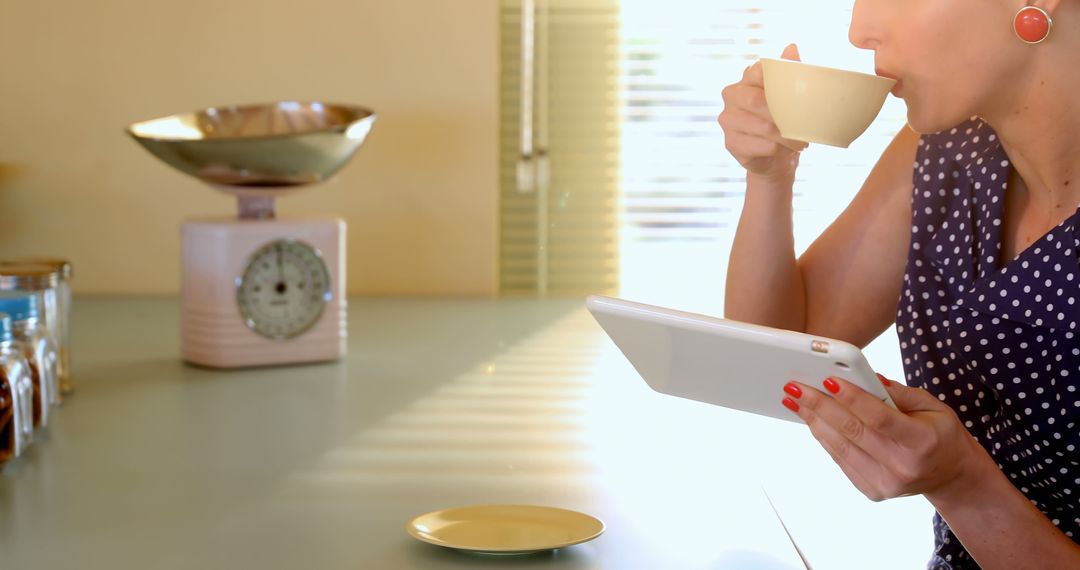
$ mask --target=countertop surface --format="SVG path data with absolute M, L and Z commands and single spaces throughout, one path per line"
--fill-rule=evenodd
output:
M 395 569 L 510 568 L 594 569 L 803 569 L 803 565 L 767 496 L 814 568 L 914 568 L 923 566 L 931 550 L 930 508 L 920 497 L 874 504 L 859 495 L 802 426 L 660 395 L 650 391 L 577 300 L 479 299 L 350 299 L 348 356 L 338 363 L 226 371 L 187 366 L 179 358 L 179 301 L 169 298 L 75 298 L 72 374 L 76 388 L 25 457 L 5 466 L 0 477 L 0 569 L 224 568 Z M 448 507 L 492 503 L 537 504 L 580 510 L 604 520 L 607 532 L 592 542 L 524 557 L 484 557 L 421 543 L 406 534 L 405 523 L 419 514 Z

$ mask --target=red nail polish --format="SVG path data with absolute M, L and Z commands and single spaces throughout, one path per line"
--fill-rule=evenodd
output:
M 823 383 L 824 387 L 832 394 L 837 394 L 840 390 L 840 386 L 838 382 L 832 378 L 827 378 Z
M 782 401 L 782 404 L 787 408 L 793 412 L 798 412 L 800 407 L 795 401 L 790 398 L 785 397 Z
M 797 399 L 802 397 L 803 393 L 800 387 L 793 382 L 789 382 L 784 386 L 783 390 L 792 397 Z
M 881 382 L 885 387 L 889 386 L 889 380 L 881 374 L 877 374 L 877 376 Z

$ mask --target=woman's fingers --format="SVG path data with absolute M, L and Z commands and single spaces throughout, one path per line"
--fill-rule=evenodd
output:
M 777 140 L 778 143 L 787 148 L 791 150 L 796 152 L 800 152 L 808 148 L 809 144 L 805 142 L 779 137 Z
M 743 133 L 733 132 L 726 137 L 726 145 L 729 151 L 734 155 L 737 148 L 738 153 L 736 157 L 742 166 L 747 167 L 753 164 L 756 160 L 770 158 L 780 153 L 780 145 L 773 141 L 768 139 Z
M 878 463 L 884 463 L 894 446 L 891 440 L 875 430 L 870 428 L 855 414 L 843 404 L 813 387 L 800 384 L 803 396 L 799 399 L 799 405 L 807 410 L 813 422 L 827 424 L 854 446 L 858 448 L 871 457 Z M 842 389 L 835 379 L 827 379 L 822 387 L 835 395 Z M 806 422 L 813 428 L 811 421 Z M 879 402 L 882 407 L 887 407 Z
M 743 78 L 743 82 L 747 84 L 759 87 L 764 87 L 763 64 L 759 61 L 744 70 Z M 784 59 L 796 61 L 801 61 L 800 55 L 796 44 L 789 44 L 783 51 L 780 57 Z
M 759 61 L 746 68 L 740 81 L 724 88 L 722 95 L 725 107 L 718 120 L 724 131 L 727 150 L 748 172 L 761 175 L 790 175 L 798 166 L 797 153 L 808 147 L 807 143 L 782 138 L 769 111 L 764 89 L 763 64 Z M 797 48 L 790 44 L 781 56 L 790 59 L 798 58 Z
M 734 131 L 763 137 L 767 137 L 782 146 L 797 152 L 803 151 L 810 145 L 806 142 L 783 138 L 770 113 L 767 106 L 762 101 L 760 105 L 755 104 L 760 93 L 763 101 L 763 91 L 758 90 L 747 92 L 736 91 L 724 97 L 738 98 L 746 100 L 726 105 L 724 110 L 718 118 L 718 122 L 729 136 Z
M 721 92 L 725 109 L 735 109 L 745 111 L 773 123 L 764 91 L 761 87 L 749 85 L 741 82 L 727 87 Z
M 824 392 L 808 385 L 792 382 L 783 388 L 789 397 L 783 402 L 807 423 L 815 437 L 867 496 L 876 500 L 938 489 L 963 475 L 965 459 L 977 445 L 952 410 L 927 392 L 882 379 L 898 409 L 888 406 L 876 396 L 842 379 L 828 378 L 823 383 Z
M 834 377 L 824 381 L 823 386 L 831 395 L 834 400 L 838 402 L 863 424 L 871 430 L 893 440 L 900 439 L 918 425 L 913 421 L 902 412 L 885 404 L 883 400 L 871 394 L 842 378 Z
M 843 379 L 830 377 L 823 385 L 836 403 L 860 423 L 863 431 L 877 434 L 881 437 L 870 443 L 876 447 L 864 449 L 894 475 L 894 479 L 902 484 L 911 483 L 915 451 L 924 447 L 927 442 L 935 439 L 931 429 L 925 424 L 897 409 L 887 405 L 878 397 Z M 878 376 L 891 394 L 901 392 L 899 388 L 921 392 L 893 382 L 895 389 L 890 389 L 885 378 Z M 916 394 L 906 393 L 900 397 L 923 402 Z M 839 415 L 840 421 L 853 421 L 849 418 Z M 937 404 L 936 399 L 930 396 Z
M 796 61 L 801 61 L 801 57 L 797 45 L 793 43 L 786 46 L 782 53 L 781 58 Z
M 718 118 L 718 122 L 726 131 L 740 133 L 763 137 L 775 136 L 779 139 L 779 132 L 774 123 L 769 119 L 740 108 L 731 108 L 724 111 Z
M 763 87 L 764 85 L 762 63 L 758 61 L 745 69 L 743 74 L 742 83 L 748 85 L 756 87 Z
M 797 411 L 793 409 L 810 429 L 812 434 L 856 487 L 865 495 L 875 501 L 887 498 L 874 482 L 881 478 L 877 475 L 881 470 L 880 464 L 818 413 L 813 406 L 821 399 L 829 398 L 813 389 L 805 386 L 801 389 L 802 397 L 797 398 Z
M 877 501 L 884 498 L 875 486 L 870 483 L 855 467 L 848 456 L 849 452 L 837 449 L 834 444 L 835 436 L 821 433 L 828 430 L 828 427 L 818 427 L 817 433 L 813 427 L 810 431 L 849 480 L 861 492 L 870 499 Z
M 882 376 L 878 375 L 899 410 L 905 413 L 926 412 L 936 412 L 950 410 L 952 409 L 925 390 L 914 388 L 886 379 Z
M 776 126 L 772 121 L 740 109 L 727 110 L 720 116 L 718 121 L 725 130 L 728 150 L 738 149 L 742 158 L 771 157 L 776 155 L 782 148 L 792 152 L 800 152 L 806 149 L 809 144 L 802 142 L 783 138 Z M 769 144 L 744 145 L 747 139 L 756 139 Z

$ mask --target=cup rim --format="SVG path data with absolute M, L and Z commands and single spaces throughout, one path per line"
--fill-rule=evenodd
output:
M 887 81 L 893 85 L 897 83 L 896 79 L 873 74 L 838 68 L 813 64 L 795 60 L 791 60 L 776 58 L 763 58 L 759 60 L 764 61 L 776 62 L 788 64 L 797 64 L 803 66 L 814 68 L 830 72 L 837 72 L 843 74 L 847 74 L 859 77 L 869 78 L 877 80 Z

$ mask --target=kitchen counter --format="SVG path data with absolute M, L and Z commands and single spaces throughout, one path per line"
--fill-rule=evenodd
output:
M 875 568 L 920 567 L 931 551 L 930 508 L 920 497 L 874 504 L 859 496 L 802 426 L 653 394 L 576 300 L 350 299 L 348 357 L 338 363 L 225 371 L 188 366 L 179 359 L 179 302 L 170 298 L 76 298 L 73 325 L 74 394 L 65 401 L 27 455 L 4 467 L 0 481 L 0 568 L 18 570 L 63 568 L 454 569 L 459 568 L 644 569 L 804 568 L 766 496 L 766 491 L 812 566 L 823 568 L 865 567 L 867 556 L 885 557 Z M 413 516 L 445 507 L 491 503 L 542 504 L 584 511 L 605 521 L 606 532 L 593 542 L 527 557 L 482 557 L 414 541 L 403 529 Z

